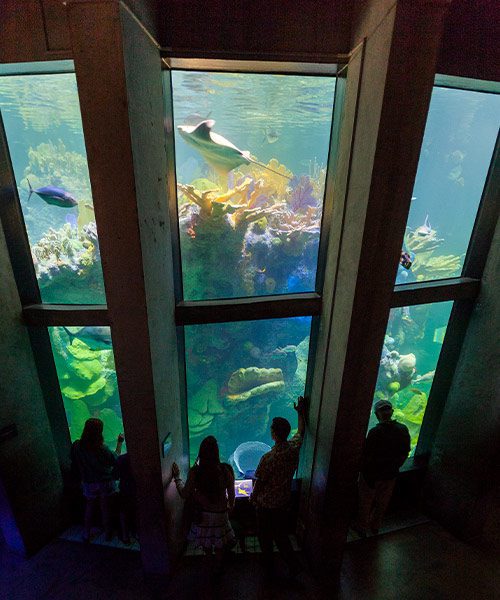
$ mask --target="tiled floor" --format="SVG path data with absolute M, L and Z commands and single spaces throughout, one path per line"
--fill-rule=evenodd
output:
M 186 556 L 174 573 L 169 586 L 152 589 L 144 582 L 139 553 L 116 548 L 57 540 L 27 561 L 0 550 L 0 600 L 137 600 L 141 599 L 176 600 L 258 600 L 262 599 L 285 600 L 334 600 L 334 590 L 321 591 L 315 578 L 305 574 L 296 582 L 290 582 L 285 576 L 281 563 L 277 560 L 277 579 L 268 584 L 263 577 L 257 553 L 234 554 L 227 563 L 225 572 L 219 580 L 214 580 L 208 563 L 199 556 Z M 436 524 L 428 523 L 346 545 L 338 600 L 493 600 L 499 597 L 500 567 L 497 557 L 460 542 Z
M 91 535 L 91 541 L 92 545 L 98 545 L 136 551 L 140 551 L 139 541 L 133 537 L 131 537 L 131 544 L 129 545 L 124 544 L 116 535 L 109 541 L 106 540 L 103 530 L 98 529 L 93 529 Z M 83 527 L 80 525 L 74 525 L 61 534 L 59 539 L 69 541 L 82 543 L 83 533 Z

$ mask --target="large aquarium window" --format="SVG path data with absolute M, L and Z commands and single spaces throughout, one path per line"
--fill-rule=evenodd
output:
M 405 235 L 404 250 L 409 256 L 409 261 L 399 267 L 396 284 L 442 279 L 461 275 L 465 256 L 467 250 L 500 125 L 500 95 L 491 93 L 440 87 L 435 87 L 432 96 Z
M 295 399 L 304 393 L 307 368 L 311 317 L 185 326 L 185 346 L 190 457 L 191 464 L 196 460 L 200 443 L 205 436 L 214 435 L 219 441 L 221 460 L 230 462 L 239 478 L 257 467 L 259 459 L 273 444 L 270 434 L 270 424 L 273 417 L 280 416 L 287 418 L 292 425 L 292 435 L 297 425 L 297 417 L 292 405 Z
M 54 73 L 50 74 L 11 75 L 0 76 L 0 110 L 4 125 L 42 301 L 46 303 L 81 304 L 105 303 L 102 270 L 81 119 L 76 79 L 74 73 Z
M 242 73 L 222 73 L 191 71 L 172 71 L 172 79 L 178 208 L 184 300 L 213 299 L 314 291 L 333 107 L 335 77 Z
M 393 308 L 390 312 L 380 363 L 374 402 L 383 399 L 390 400 L 394 409 L 394 418 L 408 427 L 411 438 L 411 456 L 413 455 L 417 444 L 436 368 L 447 327 L 453 303 L 452 301 L 408 307 Z M 369 425 L 369 429 L 377 424 L 377 420 L 372 410 Z
M 49 330 L 56 367 L 72 442 L 80 438 L 85 421 L 91 417 L 100 418 L 104 424 L 104 442 L 114 448 L 118 434 L 123 432 L 123 426 L 111 338 L 110 327 L 50 327 Z

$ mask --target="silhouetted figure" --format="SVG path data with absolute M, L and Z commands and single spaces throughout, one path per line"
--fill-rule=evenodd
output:
M 224 550 L 233 547 L 236 541 L 234 533 L 229 520 L 229 511 L 233 509 L 235 500 L 234 479 L 234 473 L 231 466 L 220 462 L 218 443 L 212 435 L 202 439 L 197 460 L 189 472 L 185 483 L 181 480 L 179 468 L 175 462 L 172 466 L 172 474 L 178 491 L 181 497 L 192 502 L 195 510 L 188 538 L 209 555 L 215 552 L 216 571 L 221 572 Z
M 132 527 L 135 532 L 136 514 L 136 487 L 130 464 L 130 455 L 126 453 L 117 458 L 116 475 L 119 480 L 119 491 L 118 495 L 121 537 L 124 544 L 129 545 L 131 542 L 130 536 Z
M 406 426 L 392 419 L 393 408 L 390 402 L 386 400 L 381 400 L 375 403 L 374 410 L 379 423 L 369 431 L 364 446 L 362 466 L 358 489 L 358 516 L 352 528 L 364 537 L 369 527 L 374 535 L 378 533 L 382 520 L 390 501 L 399 470 L 408 456 L 410 449 L 410 435 Z
M 117 492 L 116 481 L 112 478 L 117 456 L 120 455 L 124 437 L 121 433 L 118 437 L 115 452 L 111 452 L 104 443 L 103 434 L 103 422 L 96 418 L 89 418 L 86 422 L 80 439 L 73 443 L 71 451 L 72 459 L 78 467 L 82 483 L 83 493 L 86 499 L 84 526 L 84 541 L 89 542 L 90 538 L 92 519 L 96 506 L 100 505 L 106 539 L 110 540 L 112 536 L 110 508 L 110 497 Z
M 305 401 L 303 397 L 299 397 L 294 407 L 298 414 L 298 431 L 288 442 L 287 438 L 291 430 L 290 422 L 281 417 L 274 417 L 271 426 L 271 435 L 275 443 L 274 447 L 262 457 L 255 473 L 255 483 L 252 494 L 251 499 L 256 507 L 258 537 L 261 548 L 263 561 L 267 577 L 273 574 L 273 542 L 276 542 L 279 551 L 288 566 L 290 575 L 295 576 L 301 569 L 288 536 L 287 525 L 292 483 L 293 477 L 298 465 L 300 448 L 302 444 L 305 431 Z

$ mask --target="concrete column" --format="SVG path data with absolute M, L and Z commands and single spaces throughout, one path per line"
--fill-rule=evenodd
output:
M 175 328 L 171 241 L 167 207 L 167 164 L 164 133 L 161 64 L 158 48 L 134 15 L 120 2 L 102 0 L 75 1 L 68 5 L 71 36 L 100 246 L 126 440 L 137 485 L 141 551 L 145 572 L 152 576 L 165 576 L 178 549 L 177 527 L 180 520 L 180 503 L 172 486 L 165 492 L 172 460 L 182 455 L 182 436 Z M 172 449 L 164 459 L 161 449 L 163 439 L 171 431 Z
M 500 449 L 500 306 L 498 301 L 500 294 L 500 226 L 498 223 L 482 280 L 481 290 L 471 317 L 453 380 L 431 454 L 424 492 L 425 502 L 431 514 L 460 538 L 492 550 L 500 552 L 500 489 L 498 477 Z
M 318 350 L 313 384 L 309 433 L 315 440 L 315 449 L 305 449 L 305 460 L 311 460 L 310 479 L 305 472 L 305 496 L 302 508 L 305 546 L 312 563 L 318 565 L 318 574 L 334 584 L 338 581 L 343 548 L 354 500 L 357 476 L 378 370 L 379 356 L 389 312 L 393 284 L 397 268 L 432 88 L 446 2 L 423 1 L 363 2 L 354 21 L 353 44 L 356 48 L 348 66 L 339 158 L 334 189 L 334 207 Z
M 0 529 L 7 544 L 11 549 L 29 554 L 34 552 L 47 543 L 58 533 L 63 525 L 63 514 L 61 509 L 62 487 L 62 477 L 45 407 L 28 333 L 21 319 L 21 306 L 11 266 L 3 231 L 0 225 L 0 429 L 14 424 L 18 434 L 0 442 Z

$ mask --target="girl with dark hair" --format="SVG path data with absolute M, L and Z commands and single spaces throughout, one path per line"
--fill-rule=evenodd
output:
M 85 423 L 81 438 L 73 443 L 71 452 L 73 461 L 77 465 L 81 478 L 83 491 L 86 501 L 84 528 L 84 541 L 89 542 L 90 538 L 92 519 L 96 506 L 100 504 L 106 539 L 110 540 L 112 536 L 110 512 L 110 497 L 117 491 L 113 473 L 116 463 L 117 456 L 121 453 L 122 445 L 124 440 L 123 433 L 118 436 L 115 452 L 111 452 L 104 443 L 103 434 L 103 421 L 96 418 L 89 418 Z
M 231 466 L 220 461 L 218 444 L 214 436 L 207 436 L 201 443 L 197 460 L 189 472 L 185 483 L 181 480 L 179 468 L 175 462 L 172 466 L 172 474 L 178 491 L 181 497 L 192 501 L 197 509 L 189 534 L 188 539 L 204 550 L 205 554 L 211 554 L 215 551 L 217 570 L 221 569 L 224 550 L 231 547 L 235 544 L 235 536 L 229 520 L 228 512 L 234 507 L 235 498 L 234 481 L 234 473 Z

